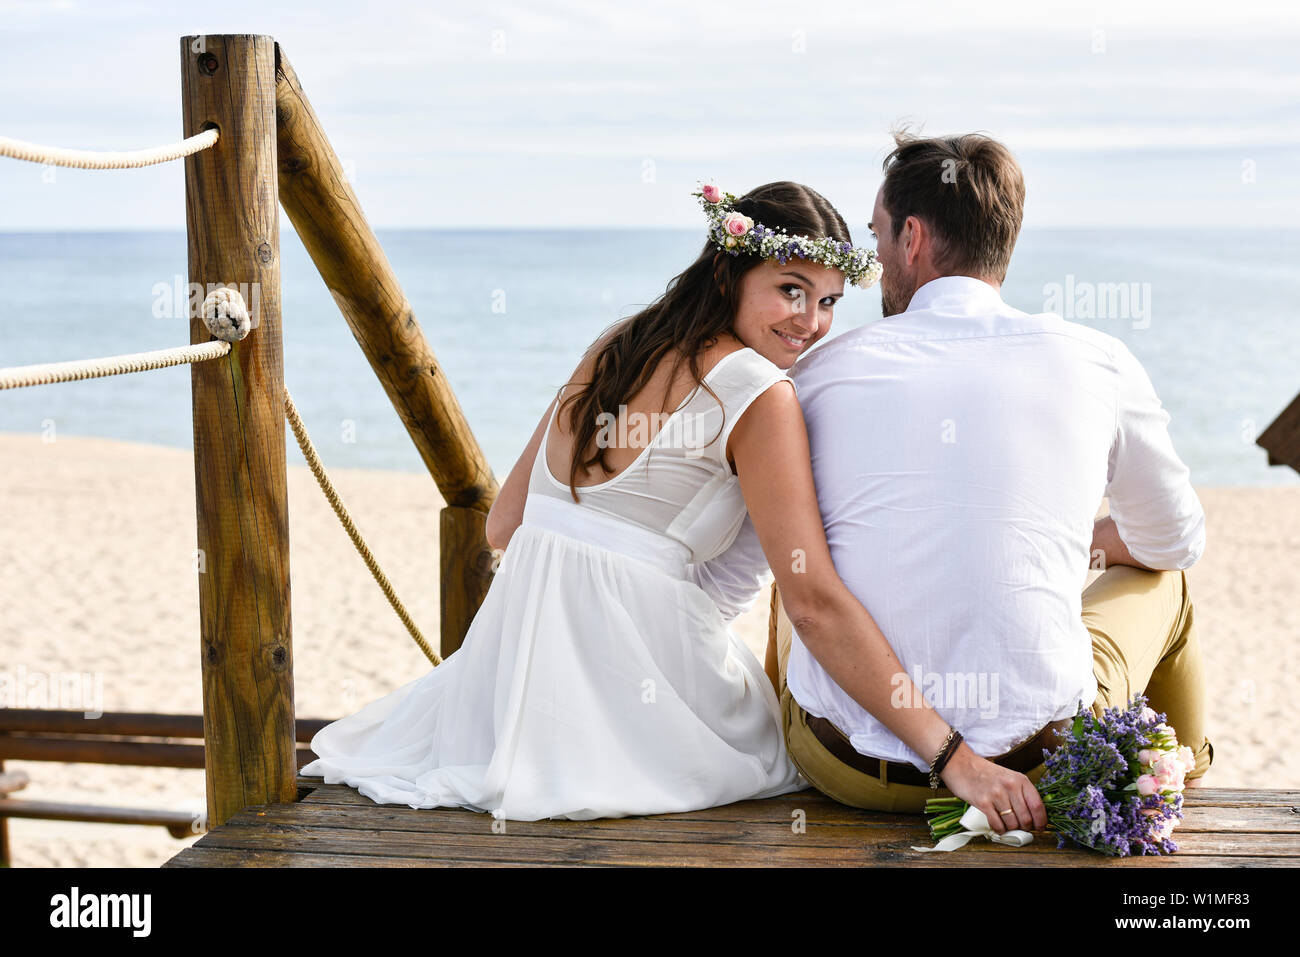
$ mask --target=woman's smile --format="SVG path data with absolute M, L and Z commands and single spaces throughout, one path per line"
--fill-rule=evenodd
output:
M 802 351 L 809 337 L 798 338 L 783 333 L 777 330 L 772 330 L 776 335 L 787 344 L 796 351 Z

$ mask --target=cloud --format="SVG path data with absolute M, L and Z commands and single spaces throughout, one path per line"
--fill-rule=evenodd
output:
M 925 4 L 880 8 L 851 2 L 708 4 L 671 0 L 650 4 L 488 2 L 461 6 L 387 2 L 266 6 L 262 2 L 38 4 L 0 0 L 6 57 L 0 64 L 5 136 L 82 148 L 132 149 L 179 138 L 179 37 L 199 31 L 268 33 L 282 42 L 338 152 L 354 164 L 365 208 L 378 225 L 510 223 L 525 214 L 531 224 L 621 222 L 620 207 L 647 199 L 642 169 L 652 162 L 664 187 L 685 183 L 706 167 L 738 183 L 756 177 L 836 181 L 852 168 L 859 183 L 876 176 L 891 124 L 912 116 L 931 133 L 986 130 L 1018 150 L 1034 151 L 1043 169 L 1104 176 L 1109 157 L 1137 150 L 1234 150 L 1245 153 L 1296 145 L 1300 76 L 1293 53 L 1300 35 L 1300 7 L 1235 2 L 1230 10 L 1204 3 Z M 183 206 L 174 173 L 123 173 L 102 196 L 70 170 L 57 189 L 32 190 L 33 171 L 0 162 L 0 190 L 13 199 L 0 214 L 0 229 L 46 223 L 107 227 L 124 222 L 181 227 Z M 653 221 L 692 226 L 691 209 L 657 200 L 643 212 Z M 1270 203 L 1250 215 L 1295 216 L 1297 203 L 1270 193 Z M 1145 195 L 1129 178 L 1111 186 L 1139 208 Z M 584 183 L 600 183 L 604 202 L 585 200 Z M 448 177 L 459 183 L 459 196 L 444 195 Z M 1079 203 L 1074 214 L 1087 220 L 1094 210 Z

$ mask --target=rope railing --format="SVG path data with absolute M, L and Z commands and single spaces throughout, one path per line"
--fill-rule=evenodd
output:
M 229 342 L 214 340 L 203 344 L 183 346 L 145 352 L 90 359 L 4 368 L 0 368 L 0 390 L 138 372 L 217 358 L 228 353 L 231 347 Z
M 142 353 L 0 369 L 0 390 L 136 372 L 216 358 L 230 353 L 231 343 L 223 340 L 213 340 L 206 343 Z M 286 386 L 283 393 L 285 414 L 305 459 L 325 496 L 381 590 L 417 645 L 435 667 L 443 660 L 431 647 L 401 601 L 356 527 L 319 458 Z
M 430 646 L 396 594 L 390 582 L 379 566 L 356 527 L 324 468 L 308 435 L 286 386 L 284 392 L 284 405 L 285 413 L 304 457 L 316 478 L 321 489 L 380 588 L 418 646 L 435 667 L 443 660 Z
M 85 169 L 107 169 L 138 168 L 162 163 L 181 158 L 211 147 L 218 141 L 218 130 L 212 128 L 173 144 L 131 151 L 91 151 L 48 146 L 0 136 L 0 156 L 49 165 Z

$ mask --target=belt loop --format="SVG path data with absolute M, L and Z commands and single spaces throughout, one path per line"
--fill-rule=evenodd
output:
M 888 776 L 888 761 L 884 759 L 879 759 L 879 779 L 881 787 L 887 787 L 889 783 Z

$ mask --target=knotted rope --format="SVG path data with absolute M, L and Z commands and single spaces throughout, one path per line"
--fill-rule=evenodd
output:
M 141 353 L 0 369 L 0 390 L 21 387 L 137 372 L 217 358 L 228 353 L 232 343 L 245 337 L 251 329 L 251 320 L 245 302 L 236 288 L 219 287 L 210 292 L 202 304 L 200 312 L 207 328 L 219 340 Z

